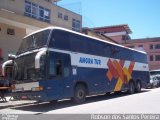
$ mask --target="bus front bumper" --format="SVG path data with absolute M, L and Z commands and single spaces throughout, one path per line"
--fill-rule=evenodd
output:
M 31 100 L 42 101 L 46 101 L 47 99 L 47 94 L 46 96 L 45 92 L 14 92 L 13 91 L 12 96 L 14 99 L 15 100 Z

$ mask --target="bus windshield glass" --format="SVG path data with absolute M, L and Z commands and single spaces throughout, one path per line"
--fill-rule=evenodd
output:
M 48 38 L 51 30 L 47 30 L 40 32 L 36 33 L 24 38 L 22 41 L 22 42 L 18 51 L 17 54 L 18 55 L 27 51 L 33 50 L 36 49 L 43 47 L 47 45 Z
M 160 75 L 160 70 L 152 70 L 151 72 L 150 70 L 150 75 Z

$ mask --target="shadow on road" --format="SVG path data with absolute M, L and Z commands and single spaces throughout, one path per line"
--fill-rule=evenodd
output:
M 73 106 L 77 106 L 77 104 L 75 104 L 69 100 L 66 100 L 62 101 L 57 101 L 59 102 L 52 104 L 54 103 L 47 103 L 49 102 L 41 103 L 36 103 L 38 102 L 32 103 L 28 103 L 16 105 L 6 106 L 4 106 L 4 108 L 8 108 L 9 107 L 11 109 L 26 111 L 35 112 L 39 112 L 36 114 L 43 114 L 43 113 L 51 111 L 56 110 L 63 108 L 71 107 Z M 86 104 L 99 101 L 104 101 L 108 102 L 106 100 L 118 98 L 126 96 L 129 96 L 129 94 L 121 92 L 118 92 L 113 94 L 99 95 L 97 96 L 87 97 L 85 104 L 84 102 L 83 105 Z M 137 93 L 135 94 L 140 94 L 151 91 L 147 89 L 147 90 L 145 89 L 144 91 L 143 89 L 141 93 Z

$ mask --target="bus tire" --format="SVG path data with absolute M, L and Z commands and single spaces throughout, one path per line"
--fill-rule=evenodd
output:
M 86 98 L 86 87 L 85 89 L 84 85 L 78 85 L 75 87 L 74 98 L 73 96 L 72 101 L 76 103 L 76 104 L 80 104 L 84 102 L 85 102 Z
M 105 95 L 110 95 L 111 93 L 110 92 L 106 92 Z
M 136 91 L 137 93 L 141 92 L 141 84 L 139 80 L 136 84 Z
M 128 92 L 130 94 L 134 94 L 135 92 L 135 86 L 133 82 L 132 81 L 129 83 L 129 87 Z

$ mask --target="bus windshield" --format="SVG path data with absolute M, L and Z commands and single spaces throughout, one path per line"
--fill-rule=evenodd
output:
M 19 58 L 15 59 L 14 64 L 14 79 L 18 81 L 34 80 L 40 80 L 44 78 L 45 76 L 45 61 L 43 56 L 41 59 L 41 68 L 38 70 L 36 70 L 34 64 L 35 66 L 34 61 L 35 63 L 35 57 L 37 53 L 38 52 L 35 52 L 24 56 L 18 57 Z
M 150 75 L 160 75 L 160 70 L 152 70 L 151 72 L 150 70 Z
M 18 51 L 17 54 L 18 55 L 27 51 L 37 49 L 43 47 L 47 45 L 48 38 L 51 30 L 47 30 L 40 32 L 36 33 L 24 38 L 22 41 L 22 42 Z

